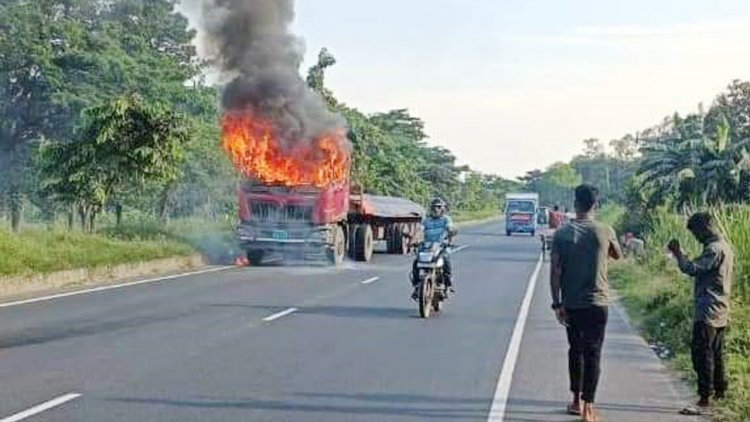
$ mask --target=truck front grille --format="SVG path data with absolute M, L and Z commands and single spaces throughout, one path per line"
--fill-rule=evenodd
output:
M 299 222 L 308 222 L 312 220 L 312 206 L 298 205 L 294 205 L 280 206 L 276 204 L 267 202 L 251 202 L 251 220 L 260 223 L 276 223 Z

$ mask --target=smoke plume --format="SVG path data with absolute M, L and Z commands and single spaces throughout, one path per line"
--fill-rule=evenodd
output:
M 226 81 L 222 95 L 222 107 L 229 113 L 247 111 L 259 114 L 273 121 L 283 146 L 288 150 L 304 142 L 308 142 L 324 133 L 331 133 L 346 126 L 343 118 L 329 111 L 321 97 L 309 88 L 299 73 L 304 54 L 304 41 L 291 33 L 290 27 L 294 19 L 294 0 L 203 0 L 201 13 L 202 53 L 220 74 L 220 80 Z

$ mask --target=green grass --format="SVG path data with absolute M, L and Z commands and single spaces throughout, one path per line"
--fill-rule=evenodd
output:
M 691 254 L 699 252 L 699 246 L 685 228 L 685 217 L 659 210 L 652 217 L 646 240 L 648 247 L 648 257 L 639 262 L 629 261 L 613 266 L 611 277 L 629 311 L 650 342 L 667 346 L 674 353 L 673 362 L 690 380 L 694 380 L 689 357 L 689 346 L 692 323 L 692 284 L 690 279 L 679 273 L 673 260 L 667 257 L 664 246 L 672 238 L 678 238 Z M 717 420 L 736 422 L 750 420 L 750 303 L 747 299 L 748 277 L 750 269 L 750 207 L 727 207 L 712 210 L 734 248 L 736 256 L 733 296 L 734 301 L 727 341 L 727 356 L 731 381 L 729 398 L 721 402 Z
M 93 268 L 119 264 L 140 262 L 167 257 L 188 255 L 195 252 L 190 245 L 166 238 L 161 239 L 129 241 L 110 237 L 103 234 L 85 234 L 77 231 L 53 230 L 30 228 L 16 234 L 0 228 L 0 276 L 19 276 L 82 268 Z
M 86 234 L 77 229 L 71 231 L 62 225 L 25 224 L 21 233 L 12 233 L 6 225 L 0 224 L 0 276 L 21 276 L 81 268 L 92 268 L 147 261 L 164 258 L 201 253 L 209 263 L 227 263 L 241 252 L 235 243 L 232 222 L 228 220 L 218 222 L 201 219 L 190 219 L 176 220 L 166 223 L 148 216 L 130 216 L 121 226 L 115 227 L 113 222 L 103 219 L 100 229 L 94 234 Z
M 486 209 L 488 210 L 468 211 L 456 211 L 451 213 L 451 217 L 453 218 L 454 222 L 464 222 L 482 220 L 491 218 L 495 217 L 499 218 L 502 213 L 500 211 L 492 209 Z
M 611 226 L 615 226 L 621 219 L 625 215 L 626 209 L 624 206 L 617 204 L 608 204 L 603 207 L 599 210 L 597 218 L 601 221 Z

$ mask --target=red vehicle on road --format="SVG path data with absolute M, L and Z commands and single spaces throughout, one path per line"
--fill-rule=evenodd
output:
M 261 264 L 265 255 L 269 253 L 279 253 L 284 257 L 300 257 L 307 260 L 325 260 L 334 265 L 342 264 L 347 254 L 357 261 L 369 262 L 373 255 L 375 241 L 385 241 L 387 253 L 406 254 L 421 238 L 421 221 L 425 214 L 424 208 L 408 199 L 370 195 L 351 191 L 349 183 L 335 184 L 325 187 L 271 185 L 247 180 L 238 190 L 240 224 L 237 229 L 237 236 L 250 262 L 255 265 Z

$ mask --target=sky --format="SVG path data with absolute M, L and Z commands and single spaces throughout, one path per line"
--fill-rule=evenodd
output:
M 605 142 L 652 126 L 674 112 L 687 113 L 697 110 L 699 102 L 708 105 L 734 79 L 750 80 L 750 0 L 630 0 L 626 2 L 584 0 L 296 0 L 297 15 L 293 31 L 306 41 L 308 65 L 314 62 L 320 47 L 326 47 L 336 56 L 337 64 L 328 71 L 326 83 L 339 100 L 368 113 L 404 108 L 425 121 L 430 144 L 448 147 L 461 163 L 480 171 L 515 178 L 532 169 L 543 169 L 555 162 L 569 160 L 583 149 L 583 139 L 595 137 Z

